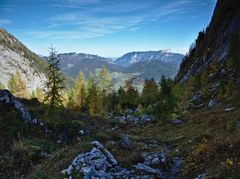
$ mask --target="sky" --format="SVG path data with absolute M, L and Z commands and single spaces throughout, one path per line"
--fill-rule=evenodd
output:
M 188 50 L 191 43 L 195 41 L 199 31 L 203 30 L 209 23 L 217 0 L 0 0 L 0 27 L 4 28 L 16 37 L 30 49 L 38 54 L 47 55 L 49 46 L 54 46 L 59 53 L 71 52 L 95 54 L 106 57 L 119 57 L 128 52 L 135 51 L 141 51 L 171 49 L 170 51 L 185 54 Z

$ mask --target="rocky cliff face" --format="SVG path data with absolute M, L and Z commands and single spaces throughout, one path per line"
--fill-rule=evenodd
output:
M 203 71 L 208 70 L 211 65 L 215 65 L 217 73 L 218 78 L 216 80 L 220 79 L 222 75 L 228 71 L 224 66 L 230 55 L 229 52 L 231 41 L 237 34 L 239 37 L 240 27 L 240 4 L 238 0 L 218 0 L 218 1 L 211 21 L 205 32 L 200 32 L 198 37 L 194 45 L 190 49 L 189 53 L 180 65 L 180 69 L 175 79 L 177 83 L 178 82 L 183 82 L 189 79 L 190 76 L 195 76 L 200 75 Z M 208 71 L 210 76 L 211 76 L 211 71 Z
M 0 81 L 6 88 L 8 83 L 8 82 L 11 77 L 11 75 L 16 73 L 16 70 L 19 70 L 24 81 L 26 82 L 28 90 L 31 91 L 36 90 L 37 87 L 42 87 L 44 83 L 46 80 L 46 75 L 44 69 L 46 66 L 46 62 L 38 57 L 37 55 L 32 52 L 13 36 L 3 29 L 0 29 Z

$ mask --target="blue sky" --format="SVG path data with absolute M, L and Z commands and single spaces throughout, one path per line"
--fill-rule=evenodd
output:
M 196 39 L 198 32 L 207 26 L 211 18 L 216 2 L 216 0 L 0 0 L 0 26 L 4 28 L 15 36 L 29 48 L 39 54 L 48 55 L 48 47 L 52 44 L 60 53 L 67 52 L 81 52 L 85 53 L 96 54 L 107 57 L 118 57 L 130 51 L 137 51 L 171 49 L 173 52 L 186 53 L 191 43 Z

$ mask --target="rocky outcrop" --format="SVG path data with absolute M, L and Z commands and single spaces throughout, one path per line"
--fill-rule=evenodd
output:
M 230 45 L 232 39 L 240 30 L 240 6 L 239 1 L 235 0 L 218 0 L 216 6 L 212 19 L 209 25 L 204 32 L 200 32 L 198 37 L 194 45 L 191 49 L 189 53 L 180 65 L 180 69 L 175 79 L 176 82 L 183 82 L 189 79 L 190 76 L 195 76 L 199 75 L 204 71 L 209 69 L 211 65 L 218 63 L 218 66 L 216 70 L 217 75 L 214 79 L 217 81 L 221 79 L 221 75 L 229 73 L 227 69 L 224 68 L 224 64 L 227 59 L 228 61 Z M 213 77 L 213 74 L 208 70 L 209 77 Z
M 130 143 L 129 136 L 126 134 L 122 136 L 121 139 L 120 144 L 122 148 L 129 149 L 130 147 Z
M 142 124 L 147 123 L 155 119 L 153 118 L 155 117 L 151 116 L 145 114 L 141 116 L 135 116 L 132 114 L 128 114 L 124 116 L 117 116 L 113 117 L 113 119 L 121 123 L 126 124 Z
M 27 123 L 34 125 L 39 126 L 44 129 L 45 132 L 48 133 L 50 132 L 44 124 L 44 123 L 37 119 L 32 117 L 28 111 L 26 109 L 22 103 L 7 90 L 0 90 L 0 101 L 1 103 L 5 103 L 13 106 L 21 115 L 22 120 Z
M 106 178 L 110 179 L 115 178 L 138 178 L 142 179 L 149 178 L 177 178 L 181 169 L 182 164 L 183 160 L 179 158 L 175 157 L 171 162 L 171 167 L 165 171 L 161 170 L 161 168 L 156 166 L 167 166 L 170 161 L 167 156 L 166 152 L 154 153 L 143 153 L 144 163 L 138 163 L 130 168 L 128 169 L 124 168 L 119 165 L 117 161 L 114 157 L 99 141 L 94 141 L 90 143 L 94 146 L 90 152 L 82 153 L 75 157 L 70 165 L 65 169 L 61 171 L 61 174 L 65 176 L 65 178 L 71 179 L 73 176 L 80 175 L 85 179 L 96 178 Z
M 83 175 L 84 179 L 93 178 L 123 178 L 127 177 L 131 175 L 131 172 L 119 166 L 116 160 L 113 156 L 101 143 L 97 141 L 94 141 L 90 143 L 93 145 L 93 149 L 89 152 L 83 153 L 78 155 L 72 162 L 73 163 L 68 166 L 68 168 L 62 171 L 61 172 L 61 173 L 69 178 L 71 178 L 74 173 L 80 173 Z
M 13 36 L 3 29 L 0 29 L 0 81 L 3 85 L 7 87 L 8 82 L 11 77 L 11 75 L 15 74 L 18 69 L 21 75 L 21 76 L 26 83 L 27 87 L 29 91 L 35 91 L 38 87 L 42 87 L 46 80 L 46 74 L 44 70 L 44 66 L 46 66 L 46 62 L 42 59 L 41 59 L 35 54 L 29 50 L 19 41 Z

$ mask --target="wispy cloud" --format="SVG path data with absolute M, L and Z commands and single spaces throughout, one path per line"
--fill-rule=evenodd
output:
M 12 21 L 8 19 L 6 19 L 0 18 L 0 25 L 3 25 L 12 23 Z
M 133 1 L 129 2 L 125 1 L 121 3 L 111 3 L 105 4 L 101 6 L 98 5 L 84 8 L 80 5 L 81 9 L 74 9 L 74 11 L 57 15 L 51 17 L 47 20 L 48 24 L 49 24 L 47 28 L 39 30 L 34 30 L 28 33 L 31 37 L 40 38 L 65 39 L 71 40 L 72 39 L 78 39 L 99 37 L 118 32 L 123 31 L 133 31 L 141 28 L 141 25 L 154 21 L 159 21 L 163 23 L 174 20 L 183 18 L 189 10 L 193 7 L 202 4 L 195 0 L 182 0 L 178 1 L 170 2 L 166 4 L 161 6 L 155 1 L 144 2 L 134 3 Z M 52 6 L 66 8 L 78 8 L 79 4 L 89 3 L 98 4 L 102 0 L 58 0 L 63 4 L 51 5 Z
M 78 6 L 74 5 L 70 5 L 56 4 L 52 4 L 48 6 L 53 7 L 66 8 L 78 8 Z

